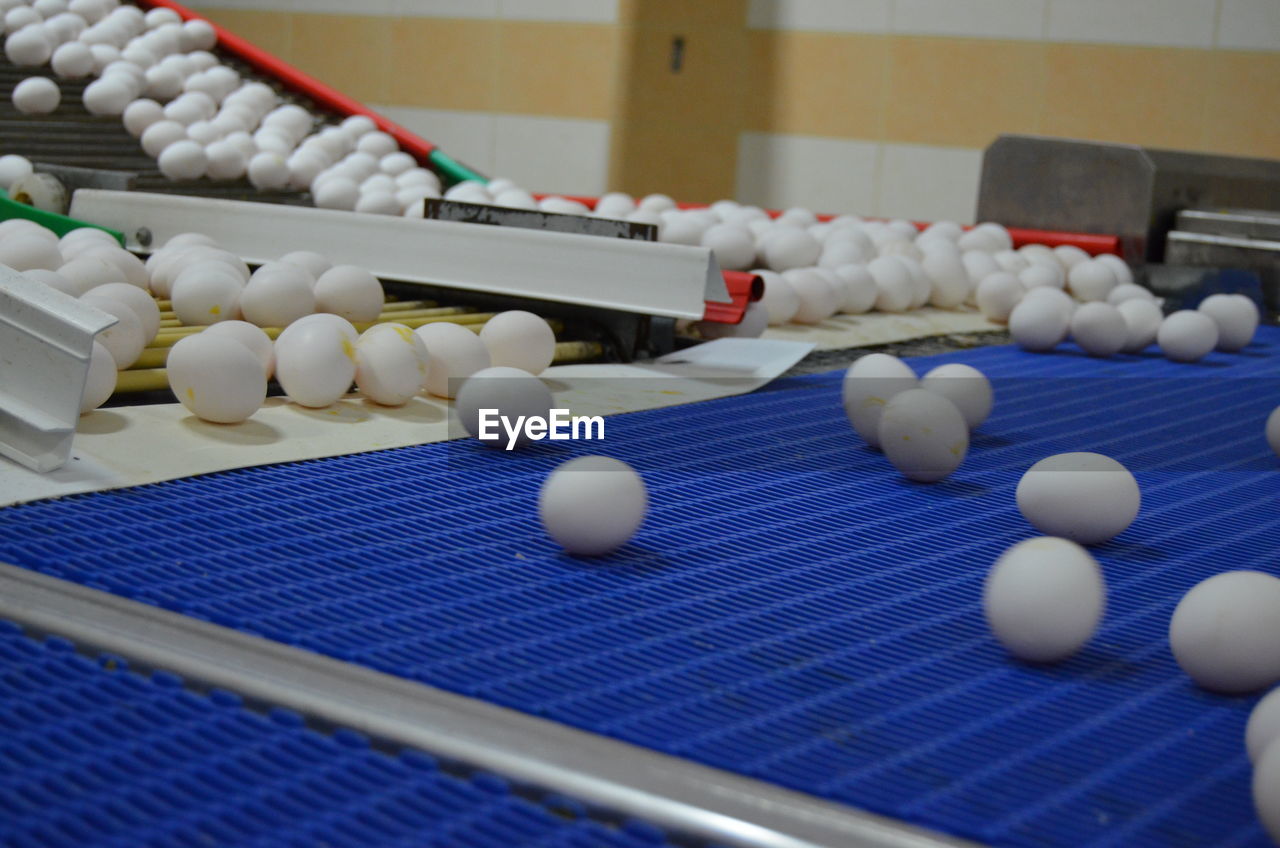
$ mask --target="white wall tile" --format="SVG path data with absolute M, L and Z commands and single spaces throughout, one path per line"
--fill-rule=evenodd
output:
M 807 30 L 830 32 L 849 32 L 882 33 L 889 30 L 891 0 L 750 0 L 748 8 L 748 27 L 754 29 Z
M 913 35 L 933 35 L 978 38 L 1023 39 L 1038 40 L 1043 36 L 1047 0 L 894 0 L 891 25 L 894 32 Z
M 499 15 L 505 19 L 562 22 L 603 23 L 607 24 L 618 23 L 618 0 L 499 0 Z
M 494 117 L 491 113 L 479 112 L 423 109 L 409 107 L 372 105 L 372 109 L 436 145 L 452 158 L 488 175 L 493 171 L 494 157 Z
M 883 148 L 880 165 L 879 204 L 874 211 L 877 215 L 927 221 L 952 220 L 962 223 L 973 223 L 983 155 L 982 150 L 915 145 L 886 144 Z
M 1217 46 L 1228 49 L 1274 51 L 1280 51 L 1280 0 L 1221 0 L 1217 38 Z
M 1050 0 L 1047 36 L 1048 40 L 1100 43 L 1118 43 L 1206 48 L 1212 48 L 1216 6 L 1212 0 Z
M 607 121 L 551 118 L 500 114 L 494 116 L 493 159 L 488 175 L 508 177 L 530 191 L 596 195 L 604 192 L 608 177 L 610 126 Z
M 736 183 L 738 201 L 774 208 L 802 206 L 818 212 L 871 214 L 875 205 L 875 176 L 878 144 L 871 142 L 805 136 L 747 132 L 739 137 Z

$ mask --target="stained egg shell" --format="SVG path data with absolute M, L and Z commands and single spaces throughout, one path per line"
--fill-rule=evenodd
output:
M 258 359 L 248 348 L 233 338 L 209 336 L 202 332 L 179 340 L 169 352 L 166 365 L 170 388 L 181 403 L 197 417 L 214 423 L 231 424 L 246 420 L 260 408 L 266 397 L 267 382 Z
M 1074 452 L 1054 455 L 1038 461 L 1022 476 L 1016 490 L 1017 506 L 1029 523 L 1047 535 L 1058 536 L 1086 545 L 1097 544 L 1115 537 L 1131 525 L 1141 508 L 1141 493 L 1136 479 L 1122 463 L 1101 454 L 1088 452 Z
M 355 381 L 360 393 L 376 403 L 388 406 L 401 406 L 421 392 L 427 376 L 428 351 L 421 338 L 408 327 L 397 323 L 376 324 L 361 335 L 356 344 L 356 368 Z
M 643 480 L 633 467 L 622 461 L 604 456 L 582 456 L 561 464 L 546 478 L 539 492 L 539 516 L 546 532 L 571 554 L 586 556 L 602 555 L 614 551 L 632 538 L 643 522 L 648 508 L 648 492 Z
M 958 408 L 943 395 L 923 389 L 909 389 L 893 396 L 885 406 L 878 427 L 880 445 L 889 461 L 907 478 L 919 482 L 936 482 L 954 472 L 966 456 L 969 440 L 968 426 Z
M 1280 601 L 1280 578 L 1257 571 L 1236 570 L 1218 574 L 1199 583 L 1186 594 L 1175 609 L 1169 625 L 1170 647 L 1177 663 L 1197 684 L 1206 689 L 1231 694 L 1255 692 L 1280 682 Z
M 337 316 L 329 316 L 331 321 L 302 320 L 284 330 L 275 342 L 276 379 L 292 401 L 302 406 L 317 408 L 329 406 L 346 394 L 354 381 L 356 370 L 356 331 L 349 323 Z
M 174 313 L 183 324 L 193 326 L 208 325 L 223 321 L 236 319 L 240 313 L 240 303 L 244 286 L 234 271 L 223 263 L 214 261 L 204 261 L 190 265 L 179 273 L 172 283 L 169 293 Z
M 845 412 L 856 432 L 872 447 L 880 447 L 879 426 L 881 416 L 887 403 L 898 393 L 917 388 L 918 380 L 909 366 L 896 357 L 887 354 L 873 353 L 861 357 L 853 363 L 847 371 L 842 384 L 842 401 Z
M 1040 537 L 1023 541 L 1008 549 L 995 563 L 984 584 L 983 605 L 986 619 L 995 636 L 1011 654 L 1025 661 L 1047 663 L 1063 660 L 1075 653 L 1092 637 L 1105 611 L 1106 591 L 1099 565 L 1086 550 L 1070 540 L 1051 537 Z

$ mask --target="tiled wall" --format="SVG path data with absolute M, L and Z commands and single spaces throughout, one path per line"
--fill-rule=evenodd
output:
M 385 113 L 482 171 L 512 176 L 533 189 L 592 194 L 612 187 L 706 201 L 729 195 L 764 204 L 925 218 L 971 219 L 983 148 L 1000 132 L 1026 132 L 1280 158 L 1280 0 L 362 0 L 204 0 L 202 12 Z M 671 42 L 677 36 L 686 41 L 680 72 L 671 71 Z

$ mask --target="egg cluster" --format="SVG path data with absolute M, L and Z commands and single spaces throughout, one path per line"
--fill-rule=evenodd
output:
M 440 196 L 441 182 L 433 172 L 421 166 L 367 116 L 352 116 L 336 126 L 319 126 L 319 120 L 300 105 L 283 103 L 273 89 L 263 83 L 243 80 L 236 70 L 219 62 L 212 52 L 217 33 L 206 20 L 183 21 L 172 9 L 143 10 L 112 0 L 3 0 L 6 56 L 16 65 L 27 67 L 49 66 L 58 79 L 97 77 L 84 88 L 83 105 L 90 114 L 118 116 L 165 176 L 173 180 L 234 180 L 246 177 L 258 190 L 310 190 L 317 206 L 388 214 L 421 213 L 422 198 Z M 54 111 L 62 100 L 57 82 L 43 76 L 20 81 L 11 94 L 16 109 L 36 114 Z

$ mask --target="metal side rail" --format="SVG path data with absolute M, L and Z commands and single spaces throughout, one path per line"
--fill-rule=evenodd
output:
M 931 848 L 972 844 L 839 805 L 453 694 L 5 564 L 0 564 L 0 616 L 36 632 L 60 635 L 88 649 L 119 655 L 142 667 L 172 671 L 201 686 L 228 688 L 251 700 L 295 710 L 321 726 L 340 726 L 363 732 L 384 745 L 413 748 L 597 805 L 686 835 L 720 844 L 761 848 L 811 848 L 815 846 L 887 848 Z

